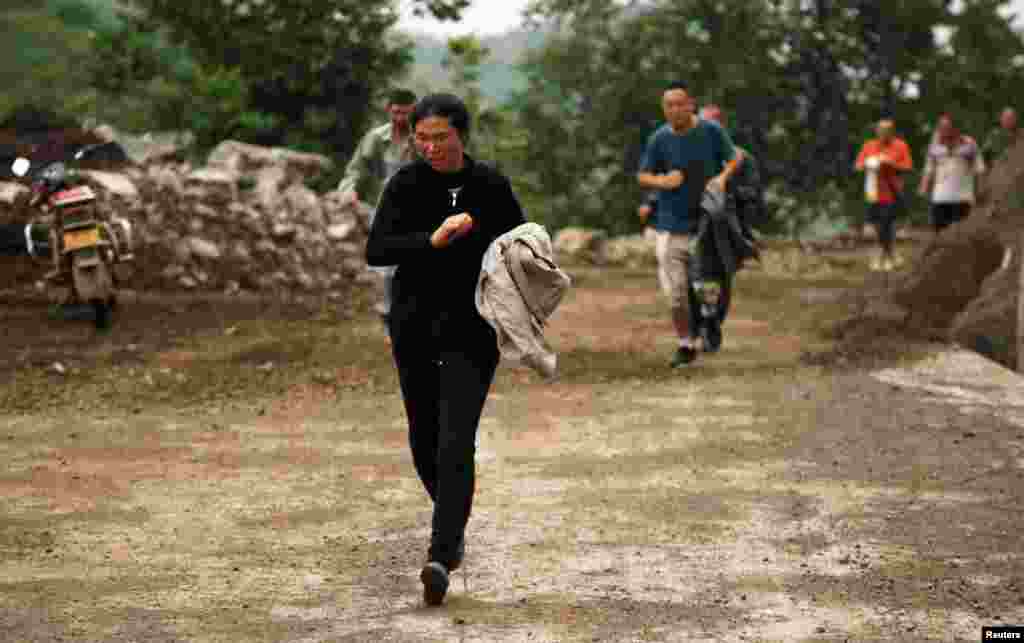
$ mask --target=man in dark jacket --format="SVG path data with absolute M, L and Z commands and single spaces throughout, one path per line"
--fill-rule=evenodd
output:
M 727 194 L 733 202 L 740 223 L 749 239 L 753 239 L 752 228 L 763 222 L 766 215 L 766 209 L 759 163 L 750 150 L 734 142 L 734 146 L 741 160 L 736 172 L 728 185 Z M 710 104 L 701 109 L 700 117 L 717 123 L 726 129 L 724 113 L 718 105 Z
M 524 214 L 507 178 L 488 165 L 474 160 L 464 152 L 469 133 L 469 114 L 462 100 L 447 93 L 423 97 L 409 117 L 419 158 L 399 169 L 388 181 L 378 203 L 367 246 L 368 265 L 397 265 L 389 324 L 392 349 L 409 424 L 409 438 L 415 468 L 433 504 L 432 532 L 426 564 L 420 573 L 427 605 L 441 605 L 448 589 L 450 573 L 461 564 L 464 554 L 464 531 L 470 515 L 475 486 L 475 448 L 478 425 L 500 356 L 495 331 L 476 310 L 476 289 L 484 254 L 495 239 L 525 222 Z
M 697 320 L 705 351 L 712 352 L 719 350 L 722 340 L 722 327 L 731 303 L 732 286 L 735 274 L 747 260 L 758 256 L 757 248 L 740 223 L 735 199 L 732 195 L 707 189 L 702 196 L 699 208 L 701 215 L 689 255 L 687 273 L 691 299 L 698 307 Z
M 690 286 L 694 293 L 693 297 L 700 305 L 700 331 L 705 352 L 718 352 L 722 342 L 722 326 L 731 307 L 734 274 L 746 260 L 758 256 L 751 227 L 762 218 L 764 210 L 763 193 L 756 161 L 748 151 L 735 145 L 738 164 L 721 202 L 714 198 L 715 194 L 707 194 L 701 205 L 702 218 L 696 239 L 695 252 L 691 252 Z M 708 104 L 700 110 L 700 119 L 713 122 L 725 129 L 723 112 L 718 105 Z

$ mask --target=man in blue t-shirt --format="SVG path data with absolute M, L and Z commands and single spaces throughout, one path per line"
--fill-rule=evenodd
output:
M 670 301 L 674 326 L 681 342 L 671 363 L 674 368 L 689 363 L 697 357 L 699 304 L 688 287 L 686 270 L 691 236 L 696 230 L 700 211 L 700 201 L 705 189 L 724 191 L 736 167 L 736 153 L 729 137 L 719 125 L 699 118 L 695 113 L 695 103 L 685 82 L 675 81 L 667 86 L 662 96 L 662 106 L 667 122 L 650 136 L 638 171 L 638 181 L 643 188 L 657 190 L 657 201 L 654 217 L 654 227 L 657 233 L 656 248 L 661 288 Z

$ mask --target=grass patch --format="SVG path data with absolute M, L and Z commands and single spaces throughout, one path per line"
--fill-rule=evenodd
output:
M 559 355 L 559 377 L 577 383 L 594 383 L 613 382 L 640 378 L 662 380 L 670 378 L 673 373 L 666 368 L 664 356 L 652 352 L 630 351 L 604 351 L 581 347 L 575 347 Z
M 391 353 L 383 335 L 374 325 L 380 322 L 367 315 L 350 320 L 329 317 L 308 319 L 229 320 L 228 330 L 208 329 L 178 339 L 168 348 L 144 355 L 140 363 L 81 362 L 68 366 L 64 375 L 40 368 L 20 368 L 0 391 L 0 402 L 8 412 L 79 411 L 93 416 L 114 412 L 134 412 L 139 410 L 246 401 L 283 394 L 295 386 L 311 385 L 340 390 L 372 391 L 393 384 Z

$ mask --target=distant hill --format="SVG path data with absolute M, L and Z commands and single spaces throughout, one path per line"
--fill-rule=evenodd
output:
M 487 97 L 500 103 L 510 97 L 512 93 L 526 87 L 526 78 L 517 68 L 526 52 L 543 46 L 546 36 L 545 32 L 520 28 L 498 35 L 484 37 L 480 40 L 491 52 L 481 71 L 481 92 Z M 447 54 L 447 44 L 445 39 L 423 33 L 405 33 L 413 41 L 415 61 L 407 79 L 410 86 L 420 92 L 450 89 L 450 76 L 441 64 Z

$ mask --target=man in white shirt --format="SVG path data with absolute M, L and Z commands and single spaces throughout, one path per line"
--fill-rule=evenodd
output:
M 976 198 L 977 178 L 985 173 L 985 163 L 977 143 L 973 138 L 960 132 L 950 115 L 944 114 L 940 118 L 932 141 L 927 150 L 924 172 L 919 187 L 919 194 L 929 197 L 931 205 L 931 221 L 936 234 L 946 227 L 967 217 Z

